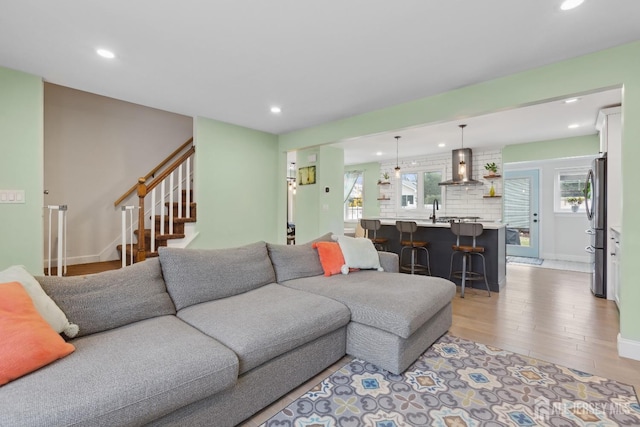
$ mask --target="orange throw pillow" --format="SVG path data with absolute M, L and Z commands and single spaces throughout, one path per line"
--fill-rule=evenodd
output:
M 341 274 L 341 267 L 346 263 L 339 245 L 337 242 L 316 242 L 313 244 L 313 248 L 317 248 L 320 260 L 325 276 L 329 276 L 337 274 Z
M 20 283 L 16 282 L 0 284 L 0 386 L 38 369 L 73 352 L 76 348 L 67 342 L 46 322 L 36 309 L 29 295 Z

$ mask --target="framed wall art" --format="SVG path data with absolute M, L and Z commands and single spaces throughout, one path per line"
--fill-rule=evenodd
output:
M 302 167 L 298 169 L 298 185 L 307 185 L 316 183 L 316 166 L 308 166 L 306 167 Z

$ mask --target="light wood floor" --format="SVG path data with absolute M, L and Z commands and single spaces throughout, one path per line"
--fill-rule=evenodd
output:
M 459 290 L 453 302 L 453 324 L 449 332 L 453 335 L 566 366 L 633 385 L 637 394 L 640 389 L 640 362 L 618 357 L 616 340 L 619 329 L 618 312 L 614 302 L 593 297 L 589 289 L 589 274 L 540 268 L 522 265 L 507 265 L 507 286 L 503 291 L 488 298 L 486 291 L 466 289 L 464 299 L 459 298 Z M 344 365 L 350 358 L 345 357 L 331 367 L 276 402 L 241 425 L 245 427 L 257 427 L 327 376 Z

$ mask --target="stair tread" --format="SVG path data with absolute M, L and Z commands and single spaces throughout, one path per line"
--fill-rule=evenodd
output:
M 196 218 L 178 217 L 174 217 L 173 219 L 174 223 L 179 223 L 196 222 Z M 161 219 L 161 215 L 155 215 L 156 221 L 160 221 Z M 168 214 L 163 217 L 165 218 L 165 222 L 169 222 L 169 219 L 170 221 Z
M 134 255 L 137 253 L 137 246 L 136 248 L 134 244 L 132 249 L 132 245 L 128 244 L 127 243 L 126 253 L 129 254 L 131 250 L 135 250 Z M 145 251 L 146 257 L 156 257 L 159 255 L 157 251 L 152 252 L 150 251 Z M 117 245 L 117 251 L 121 252 L 122 245 L 120 244 L 121 245 Z

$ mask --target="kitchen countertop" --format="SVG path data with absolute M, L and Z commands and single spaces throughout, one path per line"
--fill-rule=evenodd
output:
M 379 218 L 382 225 L 391 225 L 395 226 L 395 222 L 398 220 L 401 221 L 415 221 L 419 227 L 446 228 L 449 228 L 450 226 L 449 222 L 439 223 L 434 224 L 431 220 L 425 219 L 401 218 Z M 477 221 L 482 224 L 485 229 L 498 229 L 506 227 L 505 223 Z

